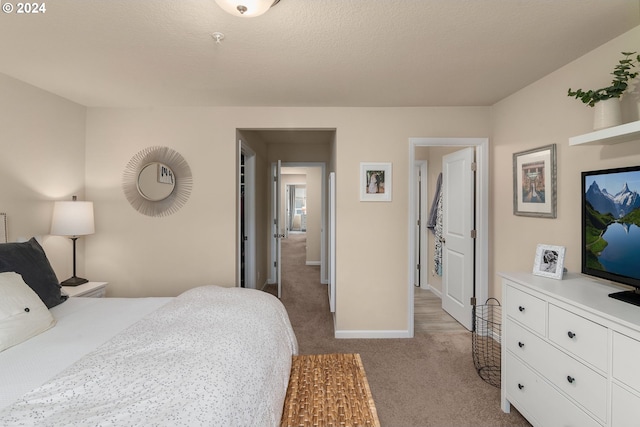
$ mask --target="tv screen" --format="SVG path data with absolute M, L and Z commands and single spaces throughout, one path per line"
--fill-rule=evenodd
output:
M 582 173 L 582 273 L 640 288 L 640 166 L 593 171 Z M 627 291 L 609 295 L 612 297 L 640 305 L 640 294 L 635 291 Z

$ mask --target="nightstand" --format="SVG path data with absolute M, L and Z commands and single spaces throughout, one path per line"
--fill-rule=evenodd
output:
M 109 282 L 89 282 L 76 286 L 62 286 L 62 290 L 71 297 L 80 297 L 97 298 L 101 298 L 105 297 L 106 291 L 106 287 Z

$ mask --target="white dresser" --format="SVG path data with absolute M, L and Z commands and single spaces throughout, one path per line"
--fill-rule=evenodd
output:
M 501 404 L 504 412 L 509 412 L 512 404 L 535 426 L 547 427 L 560 426 L 588 427 L 607 426 L 623 427 L 640 426 L 640 307 L 609 298 L 608 294 L 621 289 L 577 274 L 566 275 L 563 281 L 536 276 L 530 273 L 500 273 L 502 280 L 502 355 Z

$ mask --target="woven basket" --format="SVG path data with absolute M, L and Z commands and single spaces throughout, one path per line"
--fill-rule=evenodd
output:
M 359 354 L 327 354 L 325 355 L 309 355 L 293 356 L 291 374 L 283 411 L 281 427 L 354 426 L 366 426 L 379 427 L 380 425 L 361 359 Z

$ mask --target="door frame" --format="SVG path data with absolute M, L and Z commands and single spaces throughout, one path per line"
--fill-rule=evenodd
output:
M 414 286 L 413 282 L 415 263 L 415 249 L 416 241 L 415 237 L 416 211 L 416 184 L 414 178 L 415 152 L 416 147 L 427 146 L 475 146 L 477 167 L 476 174 L 476 231 L 475 296 L 478 301 L 484 301 L 488 298 L 489 242 L 488 226 L 489 222 L 489 138 L 409 138 L 409 165 L 413 165 L 409 169 L 409 211 L 408 232 L 409 241 L 408 248 L 409 259 L 408 266 L 408 314 L 409 336 L 414 337 Z
M 306 186 L 306 182 L 302 182 L 298 183 L 293 182 L 285 184 L 285 198 L 287 201 L 287 205 L 285 208 L 286 221 L 285 232 L 285 236 L 288 237 L 290 231 L 292 231 L 290 227 L 292 223 L 293 218 L 295 210 L 295 202 L 293 208 L 291 206 L 291 192 L 293 191 L 295 201 L 295 188 L 297 187 Z
M 428 233 L 425 232 L 427 223 L 427 199 L 428 195 L 427 186 L 427 162 L 424 160 L 416 160 L 414 163 L 414 174 L 412 178 L 416 186 L 414 196 L 418 200 L 413 204 L 416 211 L 416 219 L 414 223 L 414 237 L 417 241 L 414 245 L 414 254 L 420 254 L 420 259 L 416 259 L 413 269 L 414 287 L 428 287 L 426 272 L 424 268 L 426 265 L 428 241 Z
M 321 168 L 321 221 L 320 244 L 321 283 L 328 284 L 327 249 L 327 214 L 326 206 L 327 200 L 327 185 L 326 162 L 290 162 L 282 161 L 280 167 L 317 167 Z M 270 282 L 275 283 L 277 276 L 276 268 L 274 262 L 276 239 L 270 235 Z M 269 203 L 272 205 L 269 209 L 271 213 L 270 224 L 273 224 L 274 219 L 273 206 L 274 202 L 272 196 Z M 272 162 L 271 167 L 272 174 L 277 165 L 277 162 Z
M 256 195 L 255 180 L 255 158 L 256 154 L 242 139 L 238 140 L 237 175 L 237 241 L 236 286 L 240 288 L 242 271 L 241 266 L 242 261 L 241 246 L 240 242 L 243 237 L 241 234 L 241 221 L 244 220 L 245 232 L 247 239 L 245 242 L 245 263 L 244 280 L 246 288 L 256 289 L 256 235 L 255 226 L 256 210 L 255 199 Z M 240 205 L 241 201 L 240 193 L 241 183 L 241 176 L 240 159 L 243 154 L 245 158 L 244 171 L 244 185 L 245 189 L 244 206 L 244 218 L 240 218 L 243 210 Z
M 328 269 L 328 288 L 330 308 L 330 312 L 333 313 L 334 321 L 334 331 L 335 329 L 336 295 L 336 228 L 335 224 L 336 214 L 336 176 L 335 172 L 330 172 L 328 182 L 329 186 L 328 203 L 329 228 L 328 239 L 328 256 L 329 260 Z

